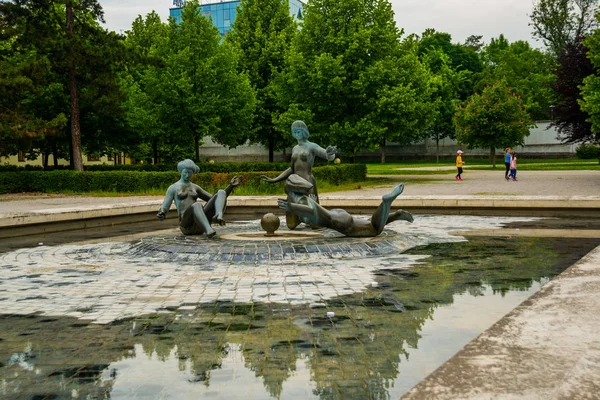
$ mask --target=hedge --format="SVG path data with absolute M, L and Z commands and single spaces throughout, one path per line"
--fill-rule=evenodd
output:
M 238 163 L 231 162 L 210 164 L 206 162 L 196 163 L 200 169 L 200 172 L 217 172 L 221 173 L 236 172 L 252 172 L 283 171 L 289 167 L 289 163 L 248 162 Z M 135 171 L 158 172 L 177 172 L 177 164 L 135 164 L 113 165 L 103 165 L 85 165 L 83 170 L 92 172 L 105 171 Z M 65 170 L 69 170 L 69 166 L 60 166 L 56 167 L 50 166 L 45 170 L 40 166 L 30 166 L 0 165 L 0 172 L 44 171 Z
M 168 186 L 180 179 L 180 175 L 177 171 L 163 172 L 117 171 L 81 172 L 68 170 L 56 171 L 34 171 L 4 172 L 0 173 L 0 193 L 40 192 L 53 193 L 65 192 L 70 193 L 105 192 L 141 193 L 153 190 L 166 190 Z M 280 189 L 282 185 L 272 185 L 260 180 L 262 174 L 272 177 L 279 175 L 280 171 L 262 171 L 260 172 L 229 172 L 225 173 L 211 172 L 202 172 L 194 175 L 192 181 L 209 191 L 213 191 L 227 186 L 233 176 L 241 175 L 243 179 L 242 186 L 249 186 L 253 188 L 263 188 L 265 193 L 272 193 Z M 346 183 L 363 181 L 366 177 L 366 166 L 362 164 L 346 164 L 342 165 L 315 167 L 313 171 L 317 181 L 323 181 L 335 185 Z
M 597 146 L 592 144 L 584 143 L 579 146 L 576 150 L 576 154 L 578 158 L 583 159 L 593 159 L 597 158 L 600 159 L 600 146 Z

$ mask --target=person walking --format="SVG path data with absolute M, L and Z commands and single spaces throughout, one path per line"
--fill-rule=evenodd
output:
M 517 161 L 516 152 L 512 152 L 512 154 L 510 164 L 510 173 L 508 178 L 512 178 L 513 181 L 517 181 L 516 175 L 517 173 Z
M 509 147 L 508 146 L 505 150 L 505 178 L 508 182 L 509 178 L 509 174 L 511 159 L 511 148 Z
M 463 181 L 463 179 L 461 176 L 463 172 L 463 168 L 462 168 L 465 163 L 462 161 L 462 157 L 463 151 L 458 149 L 457 154 L 456 161 L 456 165 L 458 172 L 456 176 L 455 177 L 456 180 Z

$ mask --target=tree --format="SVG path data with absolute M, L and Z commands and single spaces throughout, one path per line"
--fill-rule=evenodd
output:
M 592 125 L 589 121 L 590 115 L 581 108 L 580 104 L 583 100 L 580 88 L 585 78 L 594 75 L 594 68 L 591 61 L 587 56 L 588 50 L 583 43 L 583 37 L 574 43 L 566 45 L 562 50 L 558 58 L 558 63 L 555 70 L 556 80 L 552 87 L 556 95 L 556 101 L 553 110 L 553 119 L 550 126 L 556 128 L 560 140 L 565 143 L 575 143 L 593 140 Z
M 464 46 L 472 50 L 477 53 L 478 52 L 485 46 L 485 44 L 482 40 L 483 36 L 481 35 L 470 35 L 465 41 Z
M 533 37 L 539 40 L 542 40 L 543 44 L 549 48 L 556 57 L 560 54 L 561 50 L 568 45 L 576 42 L 577 38 L 584 36 L 597 28 L 598 23 L 593 16 L 599 11 L 597 0 L 537 0 L 534 4 L 530 26 L 533 26 Z
M 118 118 L 120 100 L 116 83 L 116 60 L 120 59 L 120 36 L 101 28 L 98 21 L 102 21 L 102 9 L 96 0 L 73 1 L 69 0 L 15 0 L 0 4 L 4 32 L 15 32 L 11 54 L 34 53 L 40 62 L 46 62 L 46 71 L 40 84 L 34 91 L 24 88 L 26 92 L 35 93 L 31 99 L 35 113 L 26 117 L 30 122 L 36 119 L 52 121 L 57 114 L 70 115 L 70 158 L 74 168 L 80 171 L 83 167 L 81 155 L 82 140 L 81 125 L 94 130 L 88 133 L 87 138 L 90 143 L 98 143 L 100 137 L 108 131 L 109 122 Z M 36 145 L 45 153 L 48 147 L 53 149 L 56 163 L 60 136 L 56 131 L 54 135 L 44 136 Z M 47 143 L 48 137 L 52 138 L 51 143 Z
M 203 16 L 197 2 L 187 2 L 183 10 L 180 24 L 172 18 L 168 26 L 161 24 L 159 16 L 152 12 L 144 20 L 139 16 L 128 33 L 127 43 L 136 61 L 122 81 L 128 95 L 124 105 L 129 123 L 144 145 L 138 152 L 146 158 L 149 154 L 157 162 L 161 159 L 170 160 L 183 157 L 199 159 L 199 147 L 203 138 L 209 135 L 218 143 L 232 147 L 242 144 L 247 141 L 255 104 L 255 97 L 247 75 L 238 73 L 238 55 L 235 48 L 227 42 L 221 44 L 221 34 L 210 20 Z
M 585 40 L 583 44 L 589 49 L 587 55 L 591 62 L 596 73 L 590 75 L 584 78 L 581 88 L 581 94 L 582 98 L 579 102 L 582 111 L 590 115 L 587 121 L 592 124 L 590 133 L 587 137 L 582 136 L 580 141 L 600 141 L 600 78 L 597 72 L 600 67 L 600 31 L 596 30 L 593 34 L 589 35 Z
M 426 132 L 426 136 L 431 137 L 436 141 L 436 161 L 439 162 L 439 141 L 445 137 L 455 138 L 455 130 L 452 119 L 459 101 L 459 92 L 462 81 L 469 78 L 469 72 L 465 70 L 458 72 L 451 67 L 449 57 L 440 49 L 431 48 L 422 57 L 424 63 L 432 73 L 432 78 L 434 90 L 432 94 L 432 102 L 435 107 L 433 124 Z
M 276 127 L 274 122 L 284 110 L 277 105 L 274 87 L 274 79 L 282 70 L 285 56 L 297 31 L 296 25 L 289 13 L 289 6 L 288 1 L 274 0 L 241 0 L 238 13 L 231 32 L 226 36 L 225 41 L 232 43 L 238 49 L 240 56 L 239 66 L 241 70 L 247 72 L 253 87 L 256 91 L 257 103 L 252 129 L 251 141 L 266 145 L 269 151 L 269 161 L 273 163 L 275 150 L 281 150 L 289 146 L 291 142 L 287 131 L 284 136 Z
M 498 38 L 493 38 L 488 46 L 484 48 L 481 54 L 485 67 L 484 71 L 477 75 L 478 82 L 475 86 L 475 90 L 480 92 L 485 87 L 501 79 L 505 79 L 511 90 L 521 97 L 527 112 L 536 120 L 550 119 L 550 106 L 555 101 L 551 87 L 555 77 L 552 70 L 554 66 L 554 59 L 551 54 L 533 48 L 526 41 L 518 41 L 511 43 L 501 34 Z
M 58 135 L 66 125 L 67 119 L 64 113 L 55 109 L 53 113 L 49 112 L 43 113 L 44 103 L 47 99 L 52 99 L 55 86 L 49 85 L 52 80 L 52 76 L 48 59 L 29 48 L 19 49 L 16 38 L 12 36 L 6 39 L 0 38 L 0 154 L 5 155 L 16 154 L 19 150 L 29 155 L 32 147 L 50 137 Z
M 481 94 L 475 94 L 469 98 L 463 106 L 459 106 L 454 118 L 458 142 L 466 145 L 470 149 L 477 147 L 490 147 L 490 161 L 495 169 L 495 149 L 515 146 L 524 144 L 524 138 L 530 134 L 530 128 L 534 126 L 529 115 L 524 109 L 521 99 L 510 90 L 505 80 L 501 80 L 493 85 L 486 87 Z
M 193 141 L 196 160 L 199 160 L 199 146 L 202 138 L 209 135 L 219 143 L 232 148 L 247 141 L 255 106 L 255 96 L 247 75 L 238 73 L 238 55 L 233 47 L 227 42 L 220 44 L 221 38 L 218 30 L 211 21 L 201 14 L 198 2 L 187 2 L 181 15 L 181 24 L 171 20 L 168 38 L 164 52 L 165 56 L 165 68 L 161 73 L 159 85 L 155 90 L 160 93 L 162 106 L 166 107 L 165 118 L 171 132 L 179 141 Z
M 465 45 L 452 43 L 452 38 L 450 34 L 442 32 L 438 32 L 433 29 L 428 29 L 423 32 L 419 45 L 418 51 L 421 58 L 422 56 L 432 49 L 440 50 L 448 56 L 450 61 L 449 66 L 458 72 L 467 71 L 463 74 L 465 79 L 461 79 L 461 85 L 459 89 L 459 96 L 461 100 L 465 100 L 474 92 L 475 80 L 476 74 L 482 72 L 484 67 L 479 55 L 474 49 L 474 43 L 480 44 L 478 36 L 470 36 L 471 43 Z
M 158 164 L 162 158 L 167 159 L 181 159 L 182 154 L 177 151 L 173 152 L 177 147 L 175 143 L 169 143 L 167 134 L 168 128 L 165 123 L 168 112 L 162 105 L 161 94 L 156 88 L 160 87 L 165 61 L 164 61 L 167 37 L 169 33 L 169 26 L 161 21 L 157 13 L 153 11 L 146 15 L 145 19 L 139 16 L 135 19 L 130 30 L 126 32 L 125 44 L 130 56 L 130 64 L 122 75 L 120 83 L 127 95 L 123 105 L 126 115 L 127 123 L 137 139 L 134 145 L 128 148 L 128 154 L 138 159 L 145 159 L 152 158 L 153 164 Z
M 431 122 L 432 104 L 428 101 L 431 90 L 429 73 L 418 59 L 415 46 L 408 42 L 402 43 L 400 39 L 401 33 L 396 26 L 390 3 L 385 0 L 352 0 L 341 2 L 333 0 L 316 0 L 306 4 L 303 27 L 296 37 L 286 61 L 286 68 L 278 82 L 278 98 L 287 111 L 279 118 L 278 122 L 306 118 L 312 133 L 316 132 L 321 142 L 337 144 L 345 152 L 353 156 L 358 150 L 381 147 L 383 161 L 385 158 L 385 143 L 389 140 L 407 143 L 419 137 Z M 279 128 L 289 132 L 289 128 L 280 123 Z

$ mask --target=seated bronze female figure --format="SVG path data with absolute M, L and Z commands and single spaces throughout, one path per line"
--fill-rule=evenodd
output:
M 188 235 L 192 235 L 205 233 L 210 238 L 215 236 L 216 232 L 211 226 L 211 222 L 224 225 L 223 214 L 225 210 L 227 198 L 232 192 L 241 182 L 241 178 L 237 176 L 233 178 L 228 186 L 223 190 L 219 190 L 213 195 L 190 181 L 193 174 L 199 172 L 199 168 L 191 159 L 186 159 L 178 164 L 178 170 L 181 174 L 181 179 L 169 187 L 166 194 L 157 216 L 161 221 L 165 219 L 168 211 L 174 200 L 178 212 L 180 229 L 183 234 Z M 203 199 L 206 203 L 197 202 L 198 198 Z

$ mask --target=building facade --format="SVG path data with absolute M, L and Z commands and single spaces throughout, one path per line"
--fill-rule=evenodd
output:
M 200 9 L 204 16 L 211 19 L 220 32 L 223 37 L 232 29 L 232 25 L 235 20 L 237 12 L 237 6 L 241 4 L 239 0 L 237 1 L 221 1 L 201 2 Z M 298 0 L 289 0 L 290 14 L 292 16 L 296 19 L 302 19 L 302 2 Z M 178 24 L 181 20 L 182 7 L 185 3 L 181 0 L 174 0 L 172 4 L 176 7 L 170 9 L 170 17 L 174 17 Z

